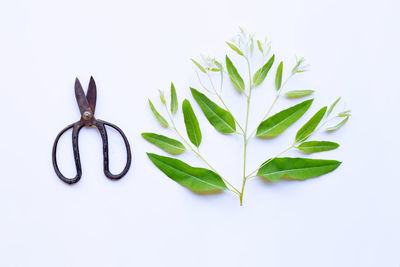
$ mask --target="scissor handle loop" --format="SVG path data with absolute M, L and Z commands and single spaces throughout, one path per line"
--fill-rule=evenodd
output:
M 104 173 L 108 178 L 113 179 L 119 179 L 123 177 L 128 171 L 130 167 L 131 163 L 131 151 L 129 143 L 127 138 L 122 130 L 117 126 L 108 122 L 100 120 L 96 120 L 95 126 L 96 126 L 99 131 L 102 138 L 103 144 L 103 155 Z M 109 169 L 109 158 L 108 139 L 107 132 L 105 126 L 105 125 L 114 128 L 122 137 L 124 141 L 126 149 L 127 157 L 126 165 L 125 166 L 121 173 L 117 174 L 112 174 Z
M 124 133 L 120 128 L 115 125 L 105 121 L 100 120 L 96 120 L 94 125 L 100 133 L 102 139 L 103 145 L 103 158 L 104 174 L 109 178 L 114 180 L 122 178 L 128 171 L 130 167 L 131 163 L 131 151 L 129 143 L 127 138 Z M 58 177 L 64 182 L 68 184 L 72 184 L 77 183 L 80 179 L 82 175 L 82 171 L 80 159 L 78 140 L 79 133 L 83 126 L 84 126 L 81 121 L 79 121 L 64 128 L 57 136 L 54 142 L 52 153 L 52 157 L 53 165 L 55 171 Z M 121 173 L 117 174 L 112 174 L 109 169 L 109 159 L 108 138 L 106 129 L 105 125 L 113 128 L 119 132 L 123 139 L 125 144 L 127 156 L 126 164 L 124 168 Z M 72 128 L 73 129 L 72 134 L 72 144 L 73 148 L 74 158 L 76 169 L 76 176 L 73 178 L 68 178 L 63 175 L 59 169 L 56 156 L 57 152 L 57 147 L 60 137 L 67 131 Z
M 64 182 L 68 184 L 73 184 L 79 181 L 82 175 L 82 172 L 79 151 L 78 140 L 79 132 L 83 126 L 80 121 L 77 122 L 72 124 L 63 129 L 57 136 L 55 140 L 53 145 L 52 156 L 53 166 L 56 173 L 59 178 Z M 58 142 L 61 136 L 67 131 L 72 128 L 73 128 L 72 135 L 72 139 L 74 158 L 76 169 L 76 176 L 73 178 L 68 178 L 63 175 L 59 169 L 56 156 Z

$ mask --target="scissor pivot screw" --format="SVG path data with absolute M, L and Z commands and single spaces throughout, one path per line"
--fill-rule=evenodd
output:
M 88 120 L 92 118 L 92 114 L 90 112 L 86 111 L 83 113 L 83 118 L 86 120 Z

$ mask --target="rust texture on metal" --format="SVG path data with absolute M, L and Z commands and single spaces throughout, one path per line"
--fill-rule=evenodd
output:
M 97 93 L 96 85 L 94 80 L 91 76 L 86 96 L 78 78 L 75 81 L 75 94 L 81 115 L 81 119 L 65 128 L 57 135 L 53 145 L 52 158 L 54 169 L 58 177 L 67 184 L 73 184 L 78 182 L 82 175 L 82 169 L 80 159 L 78 139 L 80 130 L 84 127 L 89 127 L 93 126 L 97 128 L 101 136 L 103 145 L 103 167 L 105 176 L 113 180 L 122 178 L 128 172 L 131 165 L 131 149 L 127 138 L 123 131 L 120 128 L 113 124 L 102 120 L 97 120 L 94 115 L 96 105 Z M 126 148 L 127 158 L 126 164 L 123 170 L 118 174 L 112 174 L 109 169 L 109 157 L 108 140 L 106 126 L 113 128 L 122 136 Z M 67 131 L 71 129 L 72 127 L 72 142 L 75 166 L 76 168 L 76 176 L 72 178 L 68 178 L 63 175 L 59 169 L 56 156 L 57 152 L 57 147 L 60 137 Z

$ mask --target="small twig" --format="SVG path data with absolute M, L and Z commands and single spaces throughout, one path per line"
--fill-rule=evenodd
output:
M 244 204 L 243 203 L 243 198 L 244 190 L 246 183 L 246 168 L 247 150 L 248 136 L 247 138 L 248 122 L 251 99 L 251 95 L 253 87 L 252 85 L 251 72 L 250 63 L 247 57 L 245 57 L 246 61 L 247 61 L 249 77 L 249 95 L 247 96 L 247 100 L 246 117 L 244 133 L 243 138 L 243 175 L 242 188 L 240 194 L 240 205 Z
M 199 82 L 203 89 L 212 94 L 216 94 L 208 89 L 207 88 L 203 83 L 197 71 L 196 72 L 197 77 L 199 81 Z

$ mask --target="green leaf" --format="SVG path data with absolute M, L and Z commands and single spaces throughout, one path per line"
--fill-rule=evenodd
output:
M 157 90 L 159 91 L 160 101 L 164 104 L 166 104 L 166 101 L 164 96 L 164 92 L 161 90 Z
M 349 117 L 346 117 L 346 118 L 341 121 L 341 122 L 334 126 L 330 127 L 325 130 L 328 132 L 333 132 L 339 129 L 340 128 L 348 121 Z
M 289 91 L 285 93 L 286 97 L 289 98 L 297 98 L 304 97 L 310 95 L 315 91 L 313 90 L 291 90 L 293 91 Z
M 155 108 L 150 99 L 148 99 L 150 107 L 153 113 L 158 121 L 163 127 L 167 128 L 169 126 L 168 122 L 164 119 L 165 118 L 161 116 Z
M 277 91 L 281 88 L 282 80 L 283 63 L 282 61 L 281 61 L 277 69 L 275 80 L 275 87 Z
M 342 98 L 340 97 L 337 99 L 336 99 L 330 107 L 327 113 L 327 115 L 328 117 L 330 113 L 331 115 L 331 111 L 332 112 L 334 108 L 340 100 Z
M 319 124 L 326 112 L 327 108 L 326 106 L 322 108 L 310 119 L 310 120 L 303 125 L 301 129 L 297 132 L 295 140 L 296 144 L 297 143 L 304 141 L 311 135 Z
M 264 52 L 262 46 L 261 42 L 258 40 L 257 41 L 257 45 L 260 52 L 263 53 Z
M 186 98 L 183 102 L 182 107 L 187 134 L 191 142 L 197 147 L 200 145 L 202 137 L 201 132 L 197 118 L 194 112 L 190 103 Z
M 142 133 L 142 137 L 151 143 L 157 146 L 167 152 L 171 154 L 176 155 L 183 153 L 186 149 L 185 147 L 182 143 L 177 140 L 161 135 L 160 135 L 153 133 Z
M 306 153 L 313 153 L 318 152 L 327 151 L 335 149 L 339 147 L 339 144 L 335 143 L 336 142 L 324 141 L 310 141 L 308 142 L 304 142 L 298 146 L 296 147 L 300 150 Z
M 238 72 L 236 68 L 231 61 L 227 55 L 226 57 L 226 64 L 228 73 L 233 84 L 237 91 L 240 93 L 244 92 L 245 88 L 244 82 L 242 78 Z
M 265 120 L 258 126 L 256 135 L 259 137 L 274 137 L 280 134 L 299 119 L 310 107 L 314 99 L 310 99 L 293 106 L 287 109 L 281 111 L 277 113 Z
M 250 55 L 252 55 L 254 50 L 254 41 L 253 36 L 250 40 L 250 48 L 249 46 Z
M 334 160 L 315 159 L 299 158 L 291 158 L 286 157 L 282 158 L 276 158 L 272 160 L 264 166 L 260 168 L 257 174 L 258 176 L 262 176 L 266 178 L 271 181 L 275 181 L 283 177 L 298 180 L 305 180 L 305 179 L 317 177 L 330 172 L 336 169 L 341 163 L 341 162 Z
M 223 71 L 223 67 L 221 63 L 214 59 L 214 63 L 219 70 L 220 71 L 222 72 Z
M 343 111 L 337 114 L 339 115 L 336 116 L 341 117 L 347 117 L 351 116 L 351 111 L 350 110 L 347 110 Z
M 204 73 L 208 73 L 206 71 L 196 60 L 192 59 L 191 60 L 199 69 L 201 71 Z
M 298 59 L 297 58 L 296 56 L 296 63 L 291 72 L 292 74 L 293 75 L 297 73 L 305 72 L 307 70 L 300 68 L 304 66 L 302 66 L 305 61 L 305 59 L 306 58 L 302 57 Z
M 165 174 L 170 178 L 176 182 L 188 188 L 193 191 L 197 192 L 201 192 L 218 191 L 227 189 L 227 188 L 221 177 L 213 171 L 203 168 L 199 168 L 193 167 L 187 164 L 180 160 L 151 153 L 147 153 L 148 156 L 153 163 Z
M 233 44 L 229 42 L 226 42 L 227 45 L 234 51 L 238 54 L 242 56 L 244 56 L 243 52 L 236 46 Z
M 215 127 L 215 129 L 222 133 L 232 133 L 236 131 L 236 125 L 233 117 L 231 113 L 220 107 L 212 101 L 205 95 L 193 88 L 190 88 L 193 96 L 211 125 Z
M 176 114 L 176 113 L 178 109 L 178 101 L 176 92 L 174 84 L 171 81 L 171 112 L 172 114 Z
M 273 55 L 264 66 L 263 66 L 254 74 L 253 78 L 253 82 L 254 86 L 257 86 L 261 84 L 265 79 L 269 71 L 273 64 L 275 56 Z

